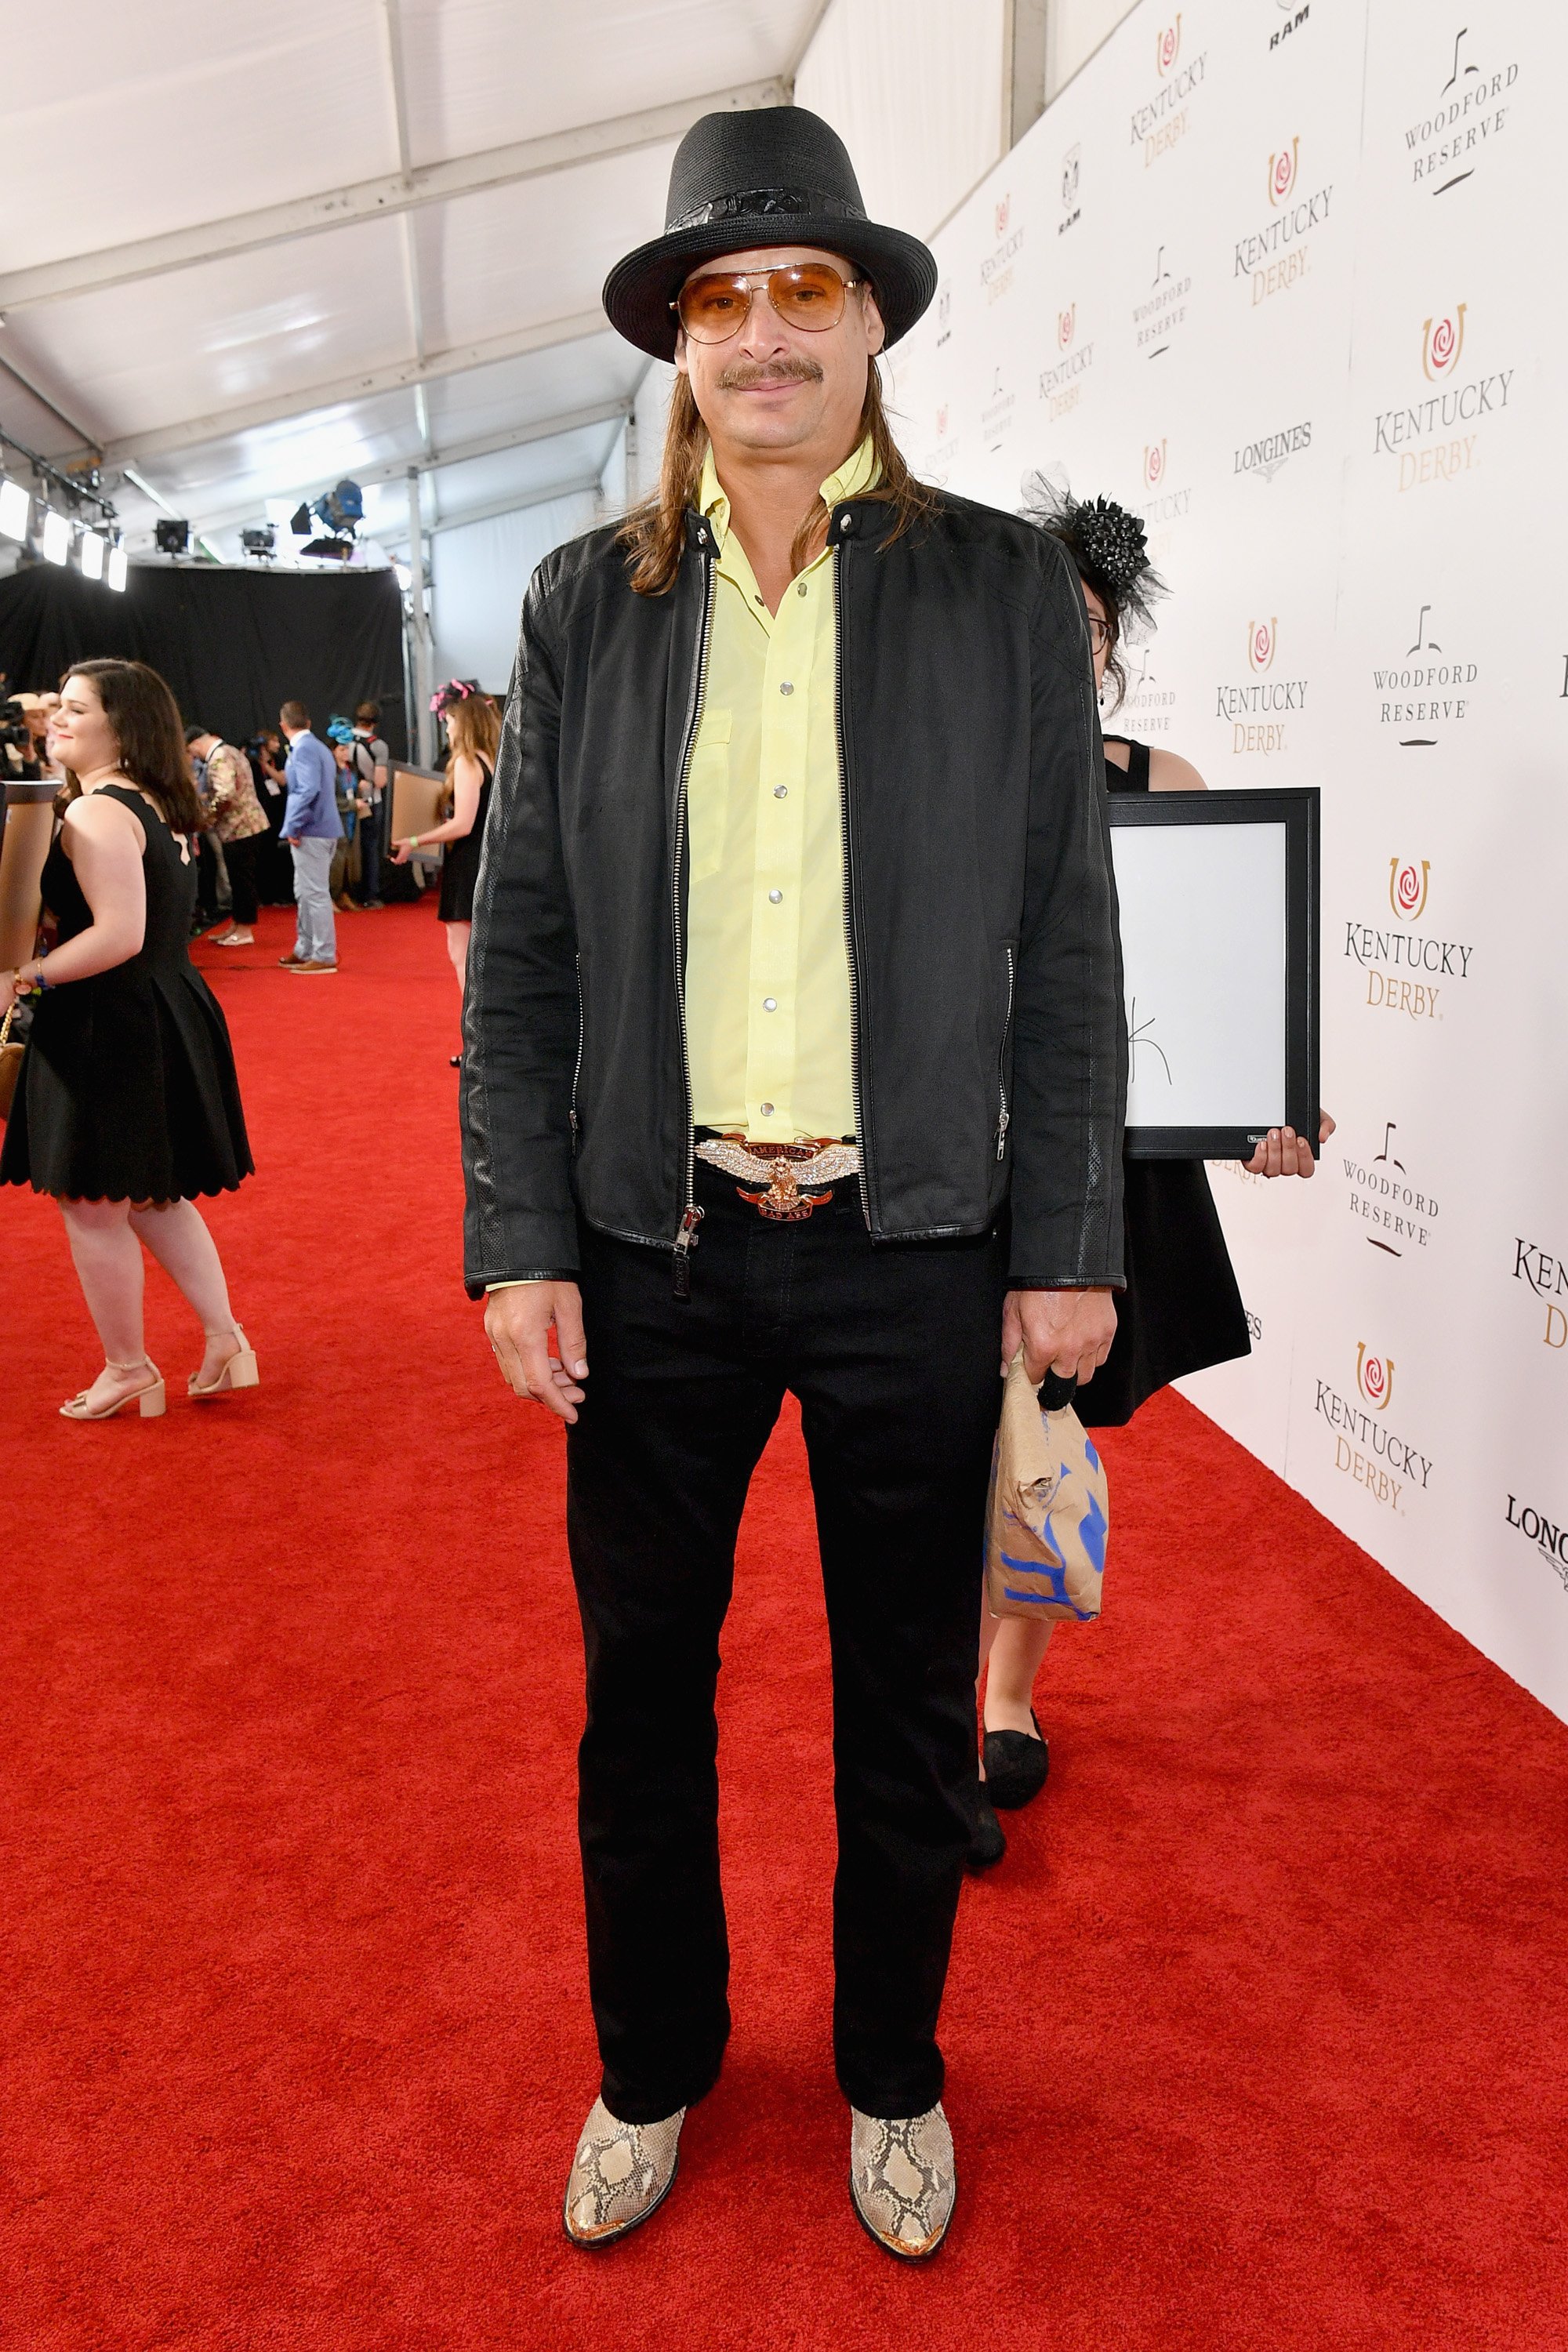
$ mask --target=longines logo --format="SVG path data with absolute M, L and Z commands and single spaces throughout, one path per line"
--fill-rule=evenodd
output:
M 1505 130 L 1509 112 L 1503 93 L 1512 90 L 1520 71 L 1517 62 L 1490 72 L 1476 62 L 1471 52 L 1471 33 L 1467 26 L 1455 35 L 1446 79 L 1431 114 L 1405 130 L 1405 143 L 1411 160 L 1412 184 L 1439 196 L 1468 179 Z
M 1332 193 L 1331 182 L 1303 196 L 1297 193 L 1300 164 L 1300 137 L 1294 134 L 1285 145 L 1269 154 L 1267 183 L 1268 201 L 1274 216 L 1252 232 L 1235 239 L 1232 278 L 1248 281 L 1254 306 L 1298 283 L 1307 272 L 1311 248 L 1308 241 L 1330 218 Z
M 1554 1570 L 1568 1592 L 1568 1521 L 1552 1521 L 1536 1507 L 1527 1504 L 1521 1506 L 1510 1493 L 1507 1497 L 1506 1524 L 1516 1529 L 1536 1547 L 1541 1555 Z
M 1542 1249 L 1537 1244 L 1516 1235 L 1513 1279 L 1523 1282 L 1536 1297 L 1545 1303 L 1546 1312 L 1543 1344 L 1559 1350 L 1568 1346 L 1568 1311 L 1560 1302 L 1568 1298 L 1568 1262 Z
M 1179 15 L 1173 23 L 1158 33 L 1156 58 L 1158 85 L 1148 102 L 1133 109 L 1130 118 L 1131 145 L 1142 147 L 1145 168 L 1152 164 L 1178 142 L 1190 126 L 1189 102 L 1203 84 L 1207 53 L 1200 53 L 1184 63 L 1181 61 L 1181 20 Z
M 1442 1019 L 1438 1005 L 1443 990 L 1434 982 L 1467 982 L 1473 945 L 1396 927 L 1389 929 L 1347 918 L 1343 954 L 1367 975 L 1366 1004 L 1419 1019 Z M 1389 892 L 1397 918 L 1413 924 L 1423 919 L 1427 908 L 1431 878 L 1431 861 L 1395 858 L 1391 861 Z M 1402 894 L 1414 896 L 1408 910 L 1401 902 Z
M 1265 436 L 1233 452 L 1233 474 L 1251 476 L 1268 483 L 1293 455 L 1310 448 L 1312 427 L 1310 419 Z
M 1398 1515 L 1404 1516 L 1403 1496 L 1427 1490 L 1432 1462 L 1412 1442 L 1392 1431 L 1384 1416 L 1392 1395 L 1394 1368 L 1392 1359 L 1369 1349 L 1364 1341 L 1357 1341 L 1354 1378 L 1359 1402 L 1341 1393 L 1330 1381 L 1317 1379 L 1314 1412 L 1334 1431 L 1334 1468 L 1365 1488 L 1373 1499 Z
M 999 448 L 1015 418 L 1016 394 L 1005 385 L 1003 369 L 998 365 L 994 372 L 994 381 L 990 398 L 979 414 L 988 449 L 993 452 Z
M 1379 699 L 1379 726 L 1428 730 L 1460 724 L 1467 719 L 1470 698 L 1467 690 L 1479 680 L 1479 664 L 1458 656 L 1434 638 L 1429 616 L 1433 608 L 1429 604 L 1420 607 L 1415 638 L 1397 665 L 1373 670 L 1373 684 Z M 1399 748 L 1434 749 L 1441 739 L 1437 733 L 1424 731 L 1400 735 Z
M 1192 286 L 1191 276 L 1175 274 L 1166 262 L 1166 247 L 1163 244 L 1158 247 L 1150 291 L 1144 300 L 1134 306 L 1131 313 L 1137 350 L 1146 358 L 1152 359 L 1163 355 L 1186 317 L 1186 300 Z
M 1308 682 L 1304 677 L 1272 677 L 1279 647 L 1279 623 L 1276 616 L 1250 619 L 1247 625 L 1246 657 L 1254 680 L 1217 684 L 1215 717 L 1232 721 L 1232 753 L 1269 756 L 1286 750 L 1286 715 L 1304 710 Z
M 994 205 L 994 226 L 996 243 L 993 250 L 980 264 L 980 277 L 989 302 L 994 302 L 1008 291 L 1014 283 L 1013 263 L 1024 241 L 1025 232 L 1022 226 L 1011 227 L 1011 199 L 1008 194 Z
M 1301 5 L 1298 5 L 1298 0 L 1274 0 L 1274 5 L 1285 16 L 1285 21 L 1275 27 L 1270 35 L 1268 46 L 1270 51 L 1276 50 L 1309 20 L 1310 13 L 1310 0 L 1301 0 Z
M 1076 145 L 1064 153 L 1060 173 L 1059 184 L 1061 205 L 1064 216 L 1058 224 L 1058 236 L 1067 233 L 1077 224 L 1081 215 L 1079 198 L 1081 150 Z
M 1092 340 L 1078 345 L 1076 301 L 1056 315 L 1056 346 L 1065 356 L 1039 373 L 1037 396 L 1047 403 L 1048 415 L 1054 420 L 1079 405 L 1082 379 L 1093 366 L 1095 347 Z
M 1457 381 L 1466 338 L 1467 302 L 1458 302 L 1444 312 L 1429 315 L 1421 323 L 1419 349 L 1423 378 L 1437 389 L 1414 404 L 1396 405 L 1378 413 L 1373 418 L 1373 455 L 1394 457 L 1399 491 L 1458 478 L 1479 463 L 1479 422 L 1508 409 L 1513 368 L 1510 367 Z M 1467 424 L 1477 428 L 1466 433 L 1455 429 Z
M 1396 1148 L 1397 1123 L 1387 1121 L 1382 1150 L 1364 1163 L 1349 1155 L 1342 1156 L 1350 1212 L 1371 1227 L 1364 1237 L 1368 1244 L 1386 1255 L 1401 1258 L 1408 1248 L 1426 1249 L 1438 1213 L 1436 1201 L 1413 1180 Z

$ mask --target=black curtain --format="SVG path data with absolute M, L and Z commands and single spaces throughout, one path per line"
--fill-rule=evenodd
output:
M 171 686 L 184 719 L 241 744 L 263 725 L 275 725 L 283 700 L 301 700 L 320 734 L 333 712 L 351 717 L 356 702 L 374 698 L 382 708 L 381 730 L 395 757 L 407 757 L 401 597 L 393 571 L 307 574 L 186 566 L 131 566 L 127 590 L 119 593 L 62 567 L 37 563 L 0 581 L 0 667 L 12 692 L 52 690 L 72 662 L 101 656 L 140 659 L 160 672 Z

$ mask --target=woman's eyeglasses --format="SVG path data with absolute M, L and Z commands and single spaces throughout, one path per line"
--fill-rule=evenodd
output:
M 1097 614 L 1086 614 L 1086 619 L 1092 652 L 1098 653 L 1106 649 L 1110 641 L 1110 632 L 1108 623 Z
M 774 312 L 786 325 L 813 332 L 828 331 L 842 320 L 847 289 L 865 282 L 858 278 L 845 279 L 828 264 L 816 262 L 780 266 L 756 272 L 704 274 L 689 281 L 670 306 L 689 339 L 704 343 L 721 343 L 738 334 L 748 322 L 755 289 L 763 288 Z

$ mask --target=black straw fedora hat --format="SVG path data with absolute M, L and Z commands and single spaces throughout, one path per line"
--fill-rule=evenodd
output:
M 912 235 L 868 221 L 852 164 L 842 141 L 826 121 L 805 109 L 786 107 L 713 112 L 700 119 L 684 136 L 672 163 L 664 236 L 626 255 L 611 272 L 603 289 L 604 308 L 616 331 L 645 352 L 667 361 L 674 357 L 678 324 L 669 305 L 695 266 L 725 254 L 782 245 L 814 247 L 840 255 L 870 278 L 891 346 L 918 320 L 934 295 L 938 268 L 930 249 Z

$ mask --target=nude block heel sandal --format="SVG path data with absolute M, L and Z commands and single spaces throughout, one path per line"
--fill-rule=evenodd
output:
M 187 1394 L 194 1399 L 210 1398 L 226 1391 L 257 1388 L 260 1384 L 257 1356 L 239 1327 L 236 1325 L 235 1331 L 241 1344 L 213 1381 L 204 1386 L 199 1384 L 196 1375 L 191 1375 L 187 1384 Z
M 135 1404 L 143 1418 L 161 1417 L 166 1411 L 166 1391 L 163 1378 L 156 1373 L 156 1367 L 150 1367 L 156 1375 L 151 1383 L 107 1406 L 95 1409 L 86 1409 L 86 1390 L 59 1408 L 62 1416 L 78 1421 L 96 1421 L 113 1417 Z

